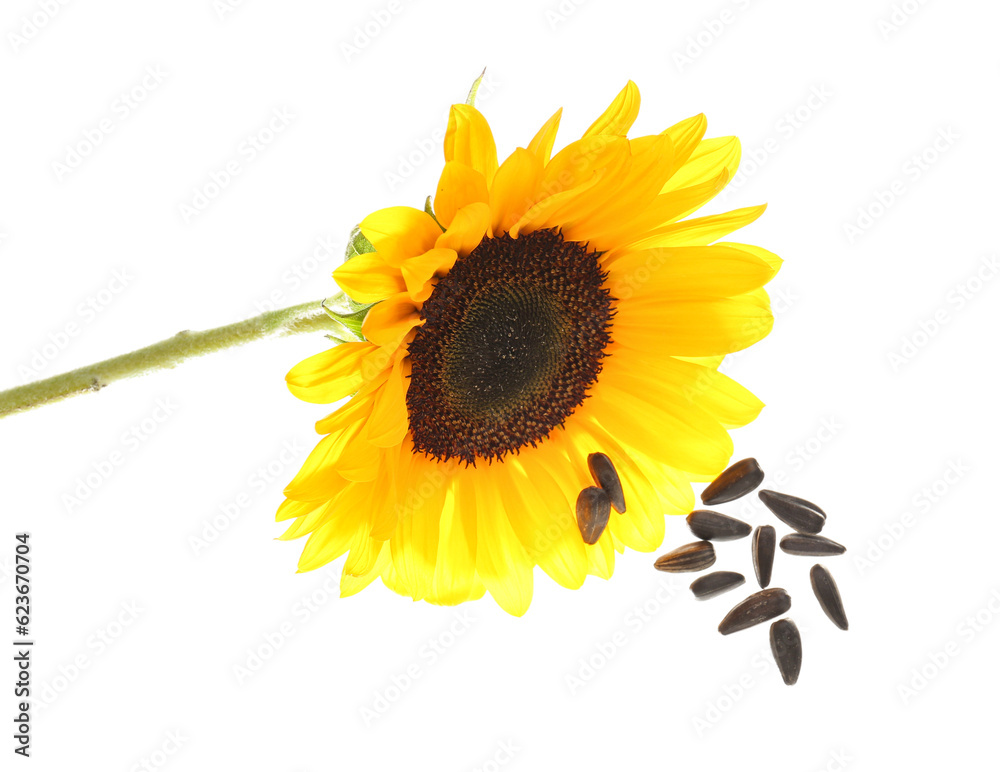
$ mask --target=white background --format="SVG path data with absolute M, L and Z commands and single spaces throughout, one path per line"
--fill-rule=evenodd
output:
M 437 183 L 446 110 L 488 64 L 481 108 L 492 123 L 502 155 L 524 144 L 558 105 L 566 107 L 559 145 L 579 135 L 631 77 L 641 87 L 644 106 L 635 130 L 649 134 L 703 110 L 712 136 L 737 133 L 744 143 L 744 172 L 708 212 L 768 201 L 766 216 L 736 237 L 772 249 L 787 261 L 771 288 L 778 317 L 773 335 L 724 367 L 768 403 L 758 422 L 734 434 L 737 458 L 755 455 L 786 491 L 813 499 L 829 512 L 828 535 L 850 546 L 846 556 L 825 561 L 840 583 L 852 629 L 841 633 L 821 613 L 808 587 L 809 558 L 777 557 L 774 584 L 788 588 L 806 652 L 800 683 L 784 687 L 767 653 L 767 626 L 722 638 L 714 627 L 746 588 L 704 603 L 689 596 L 690 576 L 658 575 L 645 553 L 620 556 L 614 577 L 567 592 L 537 571 L 534 603 L 525 618 L 510 618 L 488 598 L 455 610 L 408 602 L 377 583 L 353 599 L 336 599 L 338 569 L 296 575 L 300 542 L 274 542 L 281 491 L 313 443 L 312 423 L 325 412 L 288 395 L 283 374 L 324 344 L 314 335 L 252 345 L 0 422 L 2 637 L 12 639 L 14 532 L 32 532 L 35 711 L 31 769 L 176 769 L 333 770 L 770 769 L 781 770 L 993 768 L 1000 599 L 996 489 L 997 172 L 997 5 L 986 2 L 569 2 L 410 0 L 366 3 L 276 2 L 212 3 L 11 1 L 0 12 L 0 138 L 0 384 L 68 370 L 172 335 L 249 317 L 273 296 L 286 305 L 331 294 L 331 273 L 350 228 L 370 210 L 394 204 L 420 205 Z M 200 214 L 186 219 L 181 209 L 233 158 L 242 168 Z M 1 681 L 4 769 L 12 755 L 13 665 L 7 653 Z M 240 153 L 241 142 L 265 128 L 276 110 L 294 117 L 254 159 Z M 720 545 L 718 567 L 752 575 L 748 540 Z M 66 498 L 116 451 L 123 461 L 77 505 Z M 104 121 L 113 128 L 85 159 L 66 155 Z M 772 522 L 753 501 L 720 507 L 755 523 Z M 692 539 L 682 518 L 669 520 L 664 551 Z M 143 100 L 131 109 L 120 97 L 134 89 Z

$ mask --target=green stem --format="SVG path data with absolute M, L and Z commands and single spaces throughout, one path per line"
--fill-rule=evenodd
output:
M 172 337 L 141 349 L 59 375 L 0 392 L 0 418 L 63 400 L 74 395 L 98 391 L 116 381 L 138 376 L 161 369 L 172 368 L 189 359 L 266 338 L 324 331 L 339 341 L 358 339 L 364 311 L 351 308 L 345 313 L 328 309 L 325 301 L 314 301 L 305 304 L 268 312 L 241 322 L 205 331 L 182 331 Z

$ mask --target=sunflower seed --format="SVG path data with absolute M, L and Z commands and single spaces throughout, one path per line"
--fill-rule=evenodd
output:
M 607 455 L 603 453 L 593 453 L 588 455 L 588 468 L 596 484 L 605 491 L 609 498 L 612 507 L 619 513 L 625 513 L 626 509 L 622 486 L 619 477 L 613 464 Z
M 712 506 L 739 498 L 757 488 L 764 479 L 764 473 L 755 458 L 747 458 L 732 465 L 721 473 L 701 494 L 701 498 L 704 504 Z
M 726 635 L 743 630 L 774 618 L 787 612 L 791 605 L 791 598 L 783 588 L 770 588 L 754 593 L 739 603 L 727 614 L 718 627 L 720 633 Z
M 699 571 L 709 567 L 715 563 L 716 557 L 713 545 L 707 541 L 700 541 L 685 545 L 663 555 L 656 560 L 654 565 L 657 570 L 674 573 Z
M 775 621 L 770 628 L 770 642 L 771 650 L 785 685 L 794 685 L 798 678 L 801 666 L 802 653 L 801 638 L 796 625 L 792 620 L 786 618 Z
M 826 513 L 816 505 L 800 498 L 769 490 L 763 490 L 758 493 L 758 497 L 777 518 L 798 532 L 816 534 L 822 530 L 826 520 Z
M 776 543 L 776 532 L 773 526 L 765 525 L 756 527 L 753 535 L 752 544 L 752 556 L 754 569 L 757 580 L 761 588 L 766 588 L 771 579 Z
M 827 538 L 815 535 L 794 533 L 785 536 L 780 540 L 779 547 L 788 554 L 804 556 L 830 556 L 843 554 L 846 550 L 844 546 Z
M 585 544 L 596 544 L 608 523 L 610 515 L 610 501 L 605 491 L 596 487 L 589 487 L 582 490 L 578 497 L 576 504 L 576 511 L 578 526 Z
M 751 531 L 751 526 L 743 521 L 709 510 L 695 510 L 687 516 L 686 520 L 692 532 L 701 539 L 708 540 L 727 541 L 743 538 L 749 535 Z
M 830 620 L 839 628 L 843 630 L 848 630 L 848 622 L 841 597 L 837 586 L 830 572 L 823 565 L 815 564 L 810 572 L 811 583 L 815 595 L 821 607 Z
M 738 572 L 717 571 L 697 578 L 689 587 L 697 599 L 704 600 L 714 597 L 744 584 L 745 580 L 744 576 Z

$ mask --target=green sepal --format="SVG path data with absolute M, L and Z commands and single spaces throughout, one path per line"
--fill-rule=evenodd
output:
M 354 301 L 345 294 L 341 292 L 324 300 L 321 305 L 323 309 L 334 323 L 333 331 L 326 337 L 341 342 L 353 342 L 363 340 L 362 326 L 368 311 L 373 304 L 362 305 Z
M 360 254 L 365 254 L 374 252 L 377 250 L 362 232 L 359 226 L 355 226 L 352 232 L 347 246 L 345 252 L 345 262 Z

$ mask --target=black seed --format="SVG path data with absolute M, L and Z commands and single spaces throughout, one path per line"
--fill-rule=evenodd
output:
M 765 525 L 755 529 L 752 541 L 752 556 L 754 569 L 757 580 L 761 588 L 766 588 L 771 580 L 776 542 L 776 532 L 773 526 Z
M 804 556 L 826 556 L 841 555 L 846 551 L 846 547 L 825 537 L 815 535 L 795 533 L 784 536 L 780 541 L 779 545 L 782 550 L 788 554 Z
M 699 571 L 709 567 L 715 563 L 716 557 L 713 545 L 707 541 L 700 541 L 685 545 L 663 555 L 656 560 L 654 565 L 657 570 L 674 573 Z
M 719 632 L 726 635 L 743 630 L 774 618 L 787 612 L 791 606 L 791 598 L 783 588 L 769 588 L 753 594 L 735 606 L 726 616 L 719 625 Z
M 745 580 L 744 576 L 738 572 L 717 571 L 700 577 L 692 582 L 690 588 L 696 598 L 700 600 L 704 600 L 714 597 L 744 584 Z
M 751 526 L 744 522 L 710 510 L 695 510 L 687 516 L 686 520 L 692 532 L 701 539 L 708 540 L 727 541 L 747 537 L 751 531 Z
M 576 504 L 576 511 L 578 526 L 585 544 L 596 544 L 608 523 L 610 515 L 610 501 L 605 491 L 596 487 L 589 487 L 582 490 L 578 497 Z
M 739 498 L 757 488 L 764 479 L 764 473 L 755 458 L 748 458 L 735 463 L 725 470 L 702 492 L 701 497 L 704 504 L 711 506 Z
M 843 630 L 848 630 L 848 622 L 839 590 L 830 572 L 823 565 L 815 564 L 810 572 L 811 583 L 815 595 L 821 607 L 830 620 L 839 628 Z
M 622 487 L 619 477 L 613 464 L 607 455 L 603 453 L 590 453 L 588 457 L 588 468 L 596 484 L 606 492 L 613 508 L 619 513 L 626 513 L 626 508 Z
M 801 637 L 796 625 L 792 620 L 786 618 L 775 621 L 770 628 L 770 640 L 771 650 L 785 685 L 795 685 L 801 669 L 802 652 Z
M 818 506 L 800 498 L 769 490 L 763 490 L 758 493 L 760 499 L 777 518 L 798 532 L 813 534 L 820 533 L 826 521 L 826 514 Z

